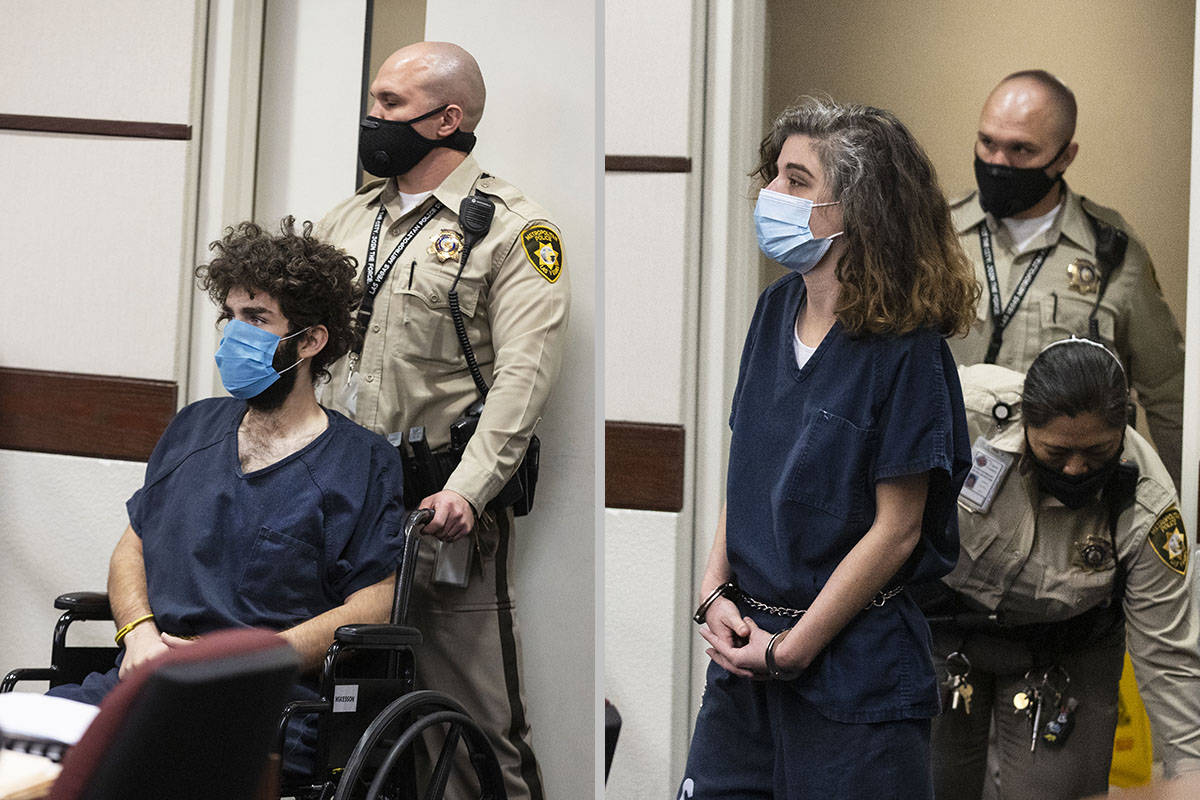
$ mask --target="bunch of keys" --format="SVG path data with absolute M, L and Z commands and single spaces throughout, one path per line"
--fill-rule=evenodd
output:
M 1031 740 L 1030 753 L 1035 752 L 1039 739 L 1044 740 L 1048 745 L 1061 746 L 1073 728 L 1073 713 L 1079 702 L 1066 696 L 1070 683 L 1069 676 L 1064 669 L 1056 665 L 1044 671 L 1039 681 L 1033 682 L 1031 670 L 1025 674 L 1026 688 L 1016 693 L 1012 700 L 1015 713 L 1024 712 L 1031 720 Z M 1054 717 L 1047 721 L 1044 727 L 1042 722 L 1044 707 L 1048 702 L 1055 713 Z
M 957 710 L 961 707 L 965 714 L 970 714 L 970 707 L 973 687 L 967 680 L 970 670 L 970 662 L 963 653 L 956 651 L 948 655 L 946 659 L 947 677 L 942 686 L 949 694 L 949 705 L 952 710 Z

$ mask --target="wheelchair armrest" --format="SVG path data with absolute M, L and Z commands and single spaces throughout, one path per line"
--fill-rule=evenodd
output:
M 10 671 L 0 682 L 0 693 L 8 693 L 13 691 L 16 683 L 23 680 L 36 681 L 49 681 L 55 677 L 57 671 L 52 667 L 47 668 L 20 668 Z
M 64 594 L 57 597 L 53 603 L 56 609 L 74 612 L 77 619 L 92 620 L 112 620 L 112 614 L 107 593 L 82 591 Z
M 339 627 L 335 633 L 335 641 L 341 644 L 358 648 L 375 649 L 387 649 L 397 647 L 419 645 L 422 640 L 420 631 L 415 628 L 390 624 L 353 624 Z

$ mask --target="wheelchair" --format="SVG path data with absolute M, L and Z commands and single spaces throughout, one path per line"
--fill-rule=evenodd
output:
M 318 717 L 315 764 L 311 779 L 302 781 L 284 774 L 279 796 L 308 800 L 399 800 L 422 797 L 432 800 L 442 797 L 460 745 L 464 746 L 479 786 L 481 800 L 504 800 L 506 796 L 500 767 L 486 735 L 455 700 L 439 692 L 415 690 L 416 650 L 422 641 L 420 631 L 405 625 L 422 529 L 432 519 L 433 511 L 421 508 L 408 514 L 403 528 L 404 546 L 397 573 L 390 623 L 339 626 L 325 657 L 318 684 L 319 700 L 292 701 L 283 710 L 276 737 L 275 755 L 283 752 L 284 733 L 291 718 L 307 714 Z M 76 592 L 58 596 L 53 605 L 63 612 L 54 629 L 50 668 L 14 669 L 0 681 L 0 693 L 12 691 L 18 681 L 48 681 L 51 687 L 80 682 L 89 673 L 110 670 L 119 651 L 116 647 L 67 646 L 67 631 L 74 622 L 113 620 L 106 593 Z M 412 749 L 429 728 L 442 731 L 442 746 L 420 793 Z

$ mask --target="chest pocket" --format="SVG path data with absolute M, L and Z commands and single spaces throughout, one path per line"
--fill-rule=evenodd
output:
M 824 409 L 815 412 L 803 433 L 804 438 L 787 483 L 786 495 L 788 499 L 817 509 L 854 525 L 874 518 L 874 495 L 870 491 L 869 469 L 872 462 L 870 447 L 874 433 Z
M 242 602 L 250 606 L 253 614 L 260 624 L 273 621 L 294 623 L 312 616 L 323 595 L 321 573 L 322 555 L 313 545 L 263 526 L 259 531 L 245 566 L 239 586 L 239 596 Z
M 455 331 L 448 293 L 454 282 L 457 264 L 451 261 L 452 269 L 419 262 L 412 272 L 411 285 L 407 275 L 396 275 L 393 303 L 399 300 L 401 320 L 400 326 L 390 326 L 391 348 L 394 354 L 406 360 L 432 361 L 445 364 L 459 364 L 463 358 Z M 469 334 L 477 311 L 481 287 L 481 279 L 464 273 L 456 289 L 461 312 Z M 472 344 L 477 344 L 479 336 L 471 336 Z
M 1038 350 L 1052 342 L 1072 336 L 1085 337 L 1089 335 L 1089 320 L 1097 295 L 1082 295 L 1065 286 L 1041 297 L 1040 304 L 1041 340 Z M 1103 301 L 1095 314 L 1100 335 L 1106 345 L 1113 346 L 1115 339 L 1116 312 Z

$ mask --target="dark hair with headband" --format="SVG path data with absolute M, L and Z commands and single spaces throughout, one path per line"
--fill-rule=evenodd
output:
M 1114 428 L 1125 428 L 1127 417 L 1128 393 L 1124 370 L 1116 356 L 1100 344 L 1084 339 L 1070 339 L 1053 343 L 1043 350 L 1030 366 L 1025 379 L 1022 397 L 1022 414 L 1027 426 L 1039 429 L 1060 416 L 1075 417 L 1082 414 L 1095 413 L 1107 424 Z

